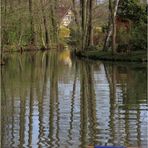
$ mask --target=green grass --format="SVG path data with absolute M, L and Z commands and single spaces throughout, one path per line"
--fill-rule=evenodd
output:
M 145 62 L 147 61 L 147 52 L 145 51 L 137 51 L 129 53 L 119 53 L 113 54 L 110 52 L 99 51 L 95 50 L 97 51 L 90 51 L 80 52 L 77 54 L 79 58 L 80 57 L 87 58 L 97 60 L 97 59 L 99 60 L 114 61 L 126 61 Z

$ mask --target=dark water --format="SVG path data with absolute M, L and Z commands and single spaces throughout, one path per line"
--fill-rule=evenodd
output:
M 76 148 L 87 148 L 88 145 L 109 145 L 140 146 L 144 148 L 146 147 L 147 139 L 147 108 L 148 110 L 146 94 L 147 90 L 146 79 L 146 67 L 142 64 L 116 63 L 118 64 L 87 61 L 84 61 L 75 59 L 71 60 L 67 51 L 59 53 L 54 52 L 34 53 L 25 53 L 21 55 L 17 54 L 9 55 L 7 63 L 2 69 L 2 89 L 1 109 L 2 113 L 1 128 L 2 148 Z

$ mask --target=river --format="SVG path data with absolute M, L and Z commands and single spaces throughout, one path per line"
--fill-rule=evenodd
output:
M 1 128 L 2 148 L 53 148 L 86 148 L 91 145 L 108 145 L 138 147 L 146 148 L 147 140 L 147 126 L 148 122 L 147 111 L 148 107 L 147 102 L 147 84 L 146 65 L 139 63 L 117 63 L 96 61 L 82 60 L 75 58 L 71 58 L 68 51 L 63 51 L 59 53 L 53 51 L 48 52 L 35 52 L 19 54 L 20 53 L 15 53 L 7 55 L 6 64 L 2 67 L 1 88 L 2 97 L 1 98 Z

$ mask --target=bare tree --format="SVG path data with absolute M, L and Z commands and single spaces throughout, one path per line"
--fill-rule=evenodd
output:
M 88 28 L 87 33 L 87 46 L 93 45 L 93 26 L 92 22 L 93 18 L 93 14 L 92 10 L 93 12 L 94 0 L 88 0 L 88 15 L 89 13 L 88 19 L 88 23 L 87 30 Z
M 81 28 L 82 44 L 82 50 L 86 49 L 89 46 L 93 44 L 93 31 L 92 20 L 93 12 L 92 14 L 93 8 L 94 0 L 80 0 L 81 12 L 80 10 L 81 14 Z
M 49 40 L 48 31 L 47 22 L 45 12 L 44 8 L 45 9 L 44 7 L 45 3 L 44 5 L 43 0 L 40 0 L 42 13 L 44 26 L 45 32 L 45 37 L 46 47 L 49 48 Z
M 87 0 L 80 0 L 80 4 L 81 8 L 80 12 L 81 14 L 81 35 L 82 39 L 81 37 L 82 43 L 81 47 L 83 51 L 85 47 L 86 30 L 86 4 Z
M 113 0 L 115 1 L 109 0 L 109 10 L 110 12 L 108 22 L 108 28 L 107 35 L 105 39 L 103 50 L 106 51 L 109 46 L 109 43 L 111 35 L 112 35 L 112 53 L 115 53 L 116 51 L 116 17 L 118 8 L 119 0 Z
M 30 22 L 31 36 L 31 44 L 34 44 L 35 40 L 35 35 L 33 34 L 35 34 L 34 30 L 34 26 L 33 15 L 33 9 L 32 0 L 29 0 L 29 8 L 30 18 Z
M 112 39 L 112 52 L 115 53 L 116 51 L 116 16 L 119 2 L 119 0 L 115 0 L 114 3 L 115 3 L 113 7 L 111 4 L 112 21 L 113 26 Z
M 51 0 L 50 5 L 50 15 L 51 21 L 52 35 L 51 37 L 53 42 L 55 43 L 58 42 L 58 36 L 57 23 L 56 19 L 57 19 L 56 13 L 57 5 L 58 1 L 56 0 Z
M 77 24 L 79 30 L 80 26 L 80 21 L 78 16 L 78 12 L 76 6 L 77 2 L 76 4 L 76 0 L 72 0 L 72 10 L 74 14 L 76 24 Z

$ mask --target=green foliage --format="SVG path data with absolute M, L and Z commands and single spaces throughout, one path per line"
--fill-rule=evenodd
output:
M 143 23 L 139 23 L 139 24 L 135 26 L 132 32 L 132 41 L 131 42 L 133 43 L 131 43 L 133 47 L 134 50 L 147 50 L 147 24 Z
M 127 44 L 130 42 L 131 38 L 131 33 L 126 31 L 126 30 L 122 28 L 118 31 L 117 35 L 117 39 L 118 43 Z
M 131 50 L 129 51 L 140 50 L 145 50 L 146 52 L 147 48 L 147 26 L 146 24 L 141 22 L 142 23 L 139 23 L 133 26 L 133 27 L 130 32 L 125 31 L 122 27 L 117 33 L 117 39 L 118 49 L 116 50 L 121 51 L 121 49 L 124 51 Z
M 19 48 L 27 45 L 30 49 L 30 44 L 40 49 L 43 45 L 43 43 L 47 44 L 51 44 L 54 42 L 58 42 L 57 35 L 57 31 L 58 29 L 57 24 L 60 23 L 61 19 L 62 18 L 58 18 L 55 6 L 56 4 L 58 8 L 59 2 L 53 0 L 49 2 L 41 0 L 36 0 L 22 1 L 15 0 L 11 1 L 3 1 L 2 4 L 1 9 L 2 9 L 1 13 L 2 17 L 2 28 L 1 32 L 2 38 L 2 48 L 4 49 L 11 50 L 11 46 L 16 46 L 14 47 Z M 41 2 L 43 2 L 43 5 L 41 5 Z
M 80 43 L 80 38 L 81 36 L 79 31 L 78 31 L 77 27 L 71 27 L 70 30 L 71 30 L 70 33 L 70 37 L 68 41 L 69 44 L 73 46 L 78 46 L 76 47 L 80 46 L 81 42 Z
M 121 0 L 119 4 L 118 12 L 117 15 L 123 18 L 127 18 L 135 22 L 143 21 L 146 22 L 147 20 L 147 6 L 143 4 L 140 4 L 138 0 Z
M 70 29 L 63 26 L 61 26 L 59 32 L 60 39 L 61 38 L 68 38 L 70 35 Z
M 98 49 L 96 46 L 92 45 L 88 47 L 85 49 L 88 51 L 93 51 Z
M 131 26 L 131 30 L 128 32 L 124 30 L 121 28 L 117 34 L 117 39 L 119 46 L 117 47 L 124 47 L 129 48 L 133 50 L 146 50 L 146 46 L 147 42 L 146 40 L 147 36 L 147 5 L 143 3 L 140 3 L 139 0 L 121 0 L 119 4 L 118 14 L 116 15 L 120 16 L 123 19 L 128 19 L 132 21 Z
M 130 49 L 128 48 L 131 48 L 131 41 L 132 35 L 131 37 L 131 32 L 127 32 L 124 28 L 120 28 L 120 29 L 117 33 L 117 44 L 118 44 L 117 48 L 117 52 L 125 52 Z
M 130 54 L 128 53 L 120 53 L 112 54 L 112 52 L 107 52 L 96 50 L 92 51 L 89 51 L 81 52 L 78 54 L 82 57 L 86 57 L 90 59 L 106 60 L 109 61 L 128 61 L 133 62 L 131 61 L 135 62 L 133 61 L 138 62 L 146 62 L 147 60 L 146 51 L 139 51 L 141 52 L 137 51 L 131 52 Z
M 9 14 L 8 12 L 4 18 L 4 12 L 2 12 L 2 41 L 2 45 L 3 47 L 12 49 L 17 46 L 19 45 L 23 46 L 29 43 L 30 42 L 31 34 L 29 22 L 29 17 L 27 12 L 25 18 L 23 15 L 24 12 L 22 10 L 22 15 L 19 14 L 20 13 L 15 13 L 15 11 L 11 13 L 13 14 Z M 20 19 L 21 17 L 22 16 L 22 19 Z

